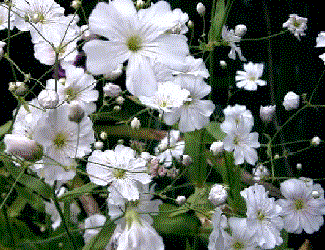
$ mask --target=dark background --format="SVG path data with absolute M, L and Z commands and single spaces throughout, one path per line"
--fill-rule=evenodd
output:
M 235 0 L 226 24 L 230 28 L 234 28 L 238 24 L 246 24 L 248 31 L 244 38 L 257 38 L 280 32 L 282 28 L 282 24 L 287 21 L 289 15 L 294 13 L 299 16 L 308 18 L 306 36 L 301 37 L 301 41 L 289 33 L 272 39 L 270 45 L 268 40 L 253 42 L 244 42 L 240 44 L 243 54 L 247 60 L 256 63 L 264 63 L 265 67 L 263 78 L 269 84 L 265 87 L 260 87 L 256 92 L 238 91 L 230 100 L 230 104 L 244 104 L 252 111 L 255 118 L 255 130 L 262 131 L 272 134 L 274 130 L 272 125 L 265 127 L 258 117 L 259 107 L 272 104 L 272 98 L 277 106 L 277 119 L 279 124 L 283 124 L 294 111 L 285 111 L 282 105 L 283 98 L 288 91 L 292 91 L 300 95 L 304 93 L 310 96 L 325 68 L 324 63 L 318 56 L 325 52 L 325 48 L 315 48 L 316 38 L 320 31 L 325 30 L 324 14 L 322 1 L 266 0 Z M 292 141 L 311 138 L 315 136 L 325 139 L 322 119 L 324 112 L 321 107 L 320 109 L 308 109 L 303 112 L 289 125 L 289 129 L 284 129 L 282 141 Z M 293 170 L 292 174 L 297 177 L 302 176 L 314 178 L 321 178 L 325 176 L 324 169 L 324 146 L 322 145 L 316 148 L 289 158 L 287 164 L 280 162 L 283 167 L 278 171 L 278 175 L 285 175 L 289 164 Z M 28 33 L 12 39 L 11 57 L 25 73 L 31 73 L 34 78 L 38 78 L 51 67 L 40 64 L 33 56 L 33 46 Z M 0 62 L 1 76 L 1 104 L 0 115 L 2 119 L 1 125 L 12 118 L 12 112 L 18 103 L 8 90 L 8 83 L 13 80 L 10 66 L 4 58 Z M 229 48 L 217 48 L 216 58 L 226 61 L 229 66 L 225 69 L 217 68 L 214 74 L 219 77 L 221 83 L 229 82 L 234 85 L 235 72 L 242 69 L 243 63 L 238 60 L 234 61 L 228 58 Z M 203 25 L 202 19 L 196 12 L 197 1 L 170 0 L 173 9 L 179 8 L 188 13 L 190 18 L 195 24 L 195 39 L 200 37 Z M 228 89 L 225 84 L 213 85 L 213 92 L 212 97 L 220 112 L 226 106 Z M 312 235 L 306 235 L 290 236 L 289 246 L 297 248 L 306 238 L 310 239 L 314 247 L 324 233 L 320 231 Z M 317 104 L 323 104 L 324 79 L 320 79 L 318 89 L 314 96 L 312 103 Z M 83 3 L 87 16 L 91 12 L 97 1 L 88 0 Z M 69 1 L 58 1 L 59 4 L 66 9 L 66 14 L 73 13 L 73 9 L 69 5 Z M 202 0 L 208 12 L 211 8 L 212 1 Z M 0 39 L 4 39 L 8 30 L 2 30 L 0 34 Z M 302 170 L 298 171 L 294 168 L 297 163 L 302 163 Z M 270 94 L 271 85 L 273 85 L 274 93 L 274 99 Z M 16 71 L 19 80 L 23 81 L 24 77 Z M 296 147 L 293 146 L 286 148 L 290 151 L 296 151 Z M 210 18 L 207 14 L 206 19 L 208 28 Z M 267 54 L 271 48 L 272 58 Z M 35 94 L 39 91 L 39 87 L 35 87 Z M 306 146 L 306 144 L 300 144 L 298 148 Z M 260 136 L 261 143 L 266 139 Z M 45 79 L 51 78 L 52 72 Z M 198 44 L 194 39 L 192 45 Z M 33 83 L 29 83 L 29 87 L 33 87 Z M 16 28 L 11 33 L 17 33 Z

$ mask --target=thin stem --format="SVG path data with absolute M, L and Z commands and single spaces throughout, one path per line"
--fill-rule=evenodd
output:
M 290 30 L 284 30 L 280 32 L 272 35 L 264 36 L 266 37 L 254 38 L 242 39 L 239 41 L 243 42 L 258 41 L 268 40 L 268 39 L 276 37 L 284 34 L 288 32 Z

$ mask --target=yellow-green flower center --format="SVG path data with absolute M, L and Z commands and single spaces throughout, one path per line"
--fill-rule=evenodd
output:
M 299 199 L 295 201 L 295 206 L 296 210 L 300 210 L 304 208 L 304 202 L 300 199 Z
M 132 36 L 127 40 L 127 44 L 126 44 L 129 50 L 133 52 L 136 52 L 140 50 L 141 48 L 141 42 L 142 42 L 140 37 L 136 35 L 133 36 Z
M 258 211 L 257 214 L 257 219 L 261 221 L 263 221 L 265 217 L 265 215 L 261 212 L 263 211 Z
M 244 244 L 240 242 L 239 243 L 238 241 L 234 243 L 233 246 L 234 249 L 244 249 Z
M 66 143 L 67 139 L 65 134 L 61 133 L 58 133 L 55 137 L 53 141 L 54 145 L 58 148 L 60 149 L 64 147 Z
M 30 13 L 30 14 L 25 16 L 25 19 L 28 23 L 28 21 L 33 23 L 35 24 L 40 23 L 44 23 L 45 21 L 45 17 L 43 13 L 39 12 L 34 12 L 36 13 Z
M 114 169 L 113 174 L 115 178 L 120 179 L 124 179 L 126 174 L 126 170 L 122 169 Z
M 71 101 L 71 100 L 75 100 L 78 94 L 78 92 L 75 88 L 71 87 L 69 87 L 65 89 L 65 94 L 66 100 Z

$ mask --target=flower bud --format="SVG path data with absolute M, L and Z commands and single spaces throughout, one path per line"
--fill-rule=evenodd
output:
M 264 106 L 266 107 L 260 106 L 260 115 L 261 119 L 265 122 L 270 122 L 272 120 L 273 114 L 274 116 L 276 106 L 275 105 L 271 106 Z
M 106 96 L 113 97 L 117 97 L 122 91 L 120 87 L 121 86 L 116 85 L 112 83 L 107 83 L 103 88 L 103 90 Z
M 259 165 L 255 168 L 253 168 L 252 172 L 253 176 L 253 180 L 258 181 L 259 181 L 270 175 L 269 171 L 268 170 L 265 166 L 261 165 Z
M 94 146 L 96 150 L 101 150 L 103 148 L 104 144 L 102 141 L 99 141 L 95 142 Z
M 210 151 L 212 151 L 214 155 L 217 155 L 223 151 L 223 147 L 224 145 L 222 141 L 215 141 L 217 142 L 213 142 L 210 147 Z
M 56 91 L 47 89 L 45 89 L 41 91 L 38 96 L 38 101 L 41 107 L 42 107 L 46 109 L 52 109 L 56 108 L 59 102 L 59 97 Z
M 141 124 L 138 118 L 136 117 L 135 116 L 131 122 L 131 124 L 130 124 L 132 129 L 139 129 L 141 125 Z
M 291 110 L 296 109 L 299 107 L 299 102 L 300 98 L 299 95 L 295 94 L 295 93 L 291 91 L 289 92 L 288 92 L 284 98 L 283 105 L 287 111 Z
M 9 91 L 10 91 L 14 94 L 18 96 L 23 96 L 27 93 L 28 89 L 28 88 L 24 82 L 10 82 L 9 85 Z
M 71 101 L 69 105 L 69 111 L 68 116 L 69 120 L 76 123 L 80 123 L 85 115 L 84 109 L 83 109 L 78 101 Z
M 192 158 L 188 155 L 183 155 L 182 160 L 182 164 L 185 166 L 189 166 L 192 162 Z
M 122 75 L 123 71 L 122 72 L 123 66 L 123 64 L 119 64 L 115 70 L 105 74 L 104 77 L 105 79 L 110 80 L 114 80 L 120 76 Z
M 222 60 L 219 62 L 222 69 L 225 69 L 227 67 L 227 63 L 223 60 Z
M 194 26 L 194 22 L 190 20 L 189 20 L 187 24 L 188 28 L 192 29 Z
M 117 105 L 113 107 L 113 110 L 117 112 L 121 110 L 121 107 L 118 105 Z
M 186 201 L 186 197 L 184 196 L 177 196 L 176 201 L 177 204 L 179 205 L 183 205 Z
M 136 8 L 139 9 L 143 8 L 145 4 L 146 3 L 142 0 L 137 0 L 136 3 Z
M 3 49 L 6 44 L 5 42 L 0 41 L 0 59 L 3 55 L 4 51 L 4 49 Z
M 116 103 L 120 105 L 122 105 L 123 104 L 125 100 L 124 97 L 120 96 L 119 95 L 116 99 Z
M 205 6 L 200 2 L 198 3 L 196 9 L 197 7 L 197 11 L 200 15 L 204 15 L 205 13 Z
M 317 137 L 312 138 L 311 143 L 312 145 L 316 146 L 320 144 L 321 140 L 320 138 L 316 136 Z
M 223 204 L 226 200 L 228 195 L 226 186 L 225 186 L 221 184 L 214 184 L 211 188 L 209 195 L 208 200 L 216 206 Z
M 100 133 L 100 137 L 102 140 L 106 140 L 108 135 L 107 134 L 107 133 L 103 131 Z
M 302 169 L 302 164 L 301 163 L 297 163 L 296 166 L 297 169 L 300 170 Z
M 71 3 L 71 7 L 75 9 L 79 9 L 81 6 L 82 2 L 79 0 L 73 0 Z
M 21 158 L 28 161 L 35 162 L 39 160 L 43 157 L 43 147 L 34 140 L 28 139 L 27 137 L 19 135 L 11 134 L 6 134 L 4 138 L 4 142 L 6 147 L 5 152 L 12 154 Z
M 66 78 L 60 78 L 58 81 L 58 83 L 64 86 L 66 82 Z
M 242 37 L 246 34 L 247 28 L 245 25 L 241 24 L 239 26 L 238 24 L 235 28 L 235 35 L 241 37 Z

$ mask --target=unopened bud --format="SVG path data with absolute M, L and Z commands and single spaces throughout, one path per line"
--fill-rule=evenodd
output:
M 302 168 L 302 164 L 301 163 L 297 163 L 296 168 L 299 170 L 303 169 Z
M 120 145 L 124 144 L 124 140 L 123 139 L 119 139 L 117 142 L 117 144 L 121 144 Z
M 102 131 L 100 134 L 100 138 L 103 140 L 106 140 L 108 135 L 106 132 Z
M 205 10 L 206 10 L 204 5 L 200 2 L 198 3 L 196 9 L 197 7 L 197 11 L 200 15 L 204 15 L 205 14 Z
M 122 72 L 123 66 L 123 64 L 119 64 L 115 70 L 105 74 L 104 77 L 105 78 L 109 80 L 114 80 L 120 76 L 122 75 L 123 71 Z
M 190 20 L 189 20 L 187 24 L 188 28 L 192 29 L 194 26 L 194 22 Z
M 4 49 L 3 49 L 6 44 L 5 42 L 0 41 L 0 59 L 3 55 L 4 51 Z
M 135 116 L 131 122 L 131 124 L 130 124 L 132 129 L 139 129 L 141 125 L 141 124 L 138 118 L 136 117 Z
M 112 83 L 107 83 L 103 88 L 103 90 L 106 96 L 113 97 L 117 97 L 122 91 L 120 87 L 121 86 L 116 85 Z
M 95 149 L 100 150 L 103 148 L 104 144 L 102 141 L 97 141 L 97 143 L 96 141 L 94 145 Z
M 215 141 L 217 142 L 213 142 L 210 147 L 210 151 L 212 151 L 214 155 L 218 155 L 219 154 L 223 151 L 223 147 L 224 145 L 222 141 Z
M 14 94 L 18 96 L 23 96 L 27 93 L 28 89 L 25 83 L 23 82 L 10 82 L 9 85 L 9 91 L 10 91 Z
M 320 144 L 321 140 L 320 138 L 316 136 L 317 137 L 312 138 L 311 143 L 312 145 L 316 146 Z
M 216 206 L 220 205 L 221 204 L 225 203 L 226 200 L 228 196 L 227 191 L 227 187 L 221 184 L 214 184 L 211 188 L 208 199 L 210 202 Z
M 119 95 L 116 99 L 116 103 L 120 105 L 122 105 L 123 104 L 125 100 L 124 97 L 120 96 Z
M 121 107 L 118 105 L 117 105 L 113 107 L 113 110 L 117 112 L 121 110 Z
M 69 105 L 69 111 L 68 116 L 69 120 L 73 122 L 80 123 L 85 115 L 84 109 L 83 109 L 78 101 L 71 101 Z
M 38 101 L 41 107 L 42 107 L 46 109 L 52 109 L 56 108 L 59 102 L 59 97 L 56 91 L 47 89 L 45 89 L 41 91 L 38 96 Z
M 288 92 L 284 98 L 283 105 L 287 111 L 291 110 L 296 109 L 299 107 L 299 102 L 300 98 L 299 95 L 295 94 L 295 93 L 291 91 L 289 92 Z
M 235 28 L 235 35 L 241 37 L 242 37 L 246 34 L 247 30 L 247 29 L 246 25 L 240 24 L 241 25 L 237 25 Z
M 274 159 L 279 159 L 280 158 L 279 154 L 275 154 L 274 157 Z
M 5 148 L 6 146 L 5 152 L 11 154 L 12 154 L 21 158 L 28 161 L 35 162 L 39 160 L 43 157 L 43 147 L 34 140 L 28 139 L 27 137 L 19 135 L 11 134 L 6 134 L 4 138 Z
M 192 158 L 188 155 L 183 155 L 182 160 L 182 164 L 185 166 L 189 166 L 192 162 Z
M 73 0 L 71 3 L 71 7 L 75 9 L 79 9 L 81 6 L 82 2 L 79 0 Z
M 227 63 L 223 60 L 222 60 L 219 62 L 222 69 L 225 69 L 227 67 Z
M 136 8 L 139 9 L 143 8 L 145 4 L 146 3 L 142 0 L 137 0 L 136 3 Z
M 186 201 L 186 197 L 184 196 L 177 196 L 176 201 L 177 204 L 179 205 L 183 205 Z
M 260 115 L 261 119 L 265 122 L 270 122 L 272 120 L 273 114 L 274 116 L 276 106 L 275 105 L 271 106 L 264 106 L 266 107 L 260 106 Z
M 64 86 L 66 82 L 66 78 L 60 78 L 58 81 L 59 84 Z

